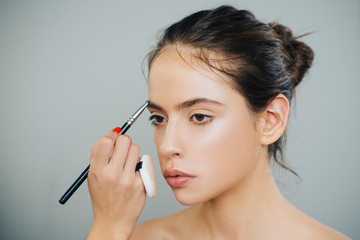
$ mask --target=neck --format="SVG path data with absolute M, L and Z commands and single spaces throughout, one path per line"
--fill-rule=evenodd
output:
M 274 181 L 267 156 L 266 154 L 249 175 L 235 186 L 214 199 L 207 201 L 198 206 L 200 222 L 207 231 L 211 234 L 213 238 L 219 238 L 232 239 L 236 236 L 237 239 L 245 237 L 246 239 L 260 237 L 253 234 L 263 234 L 265 231 L 264 226 L 272 226 L 268 223 L 274 222 L 280 215 L 284 207 L 288 207 L 291 205 L 282 195 L 279 191 Z

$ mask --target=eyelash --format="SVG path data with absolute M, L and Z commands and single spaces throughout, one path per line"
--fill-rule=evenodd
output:
M 197 125 L 203 125 L 209 123 L 213 120 L 213 117 L 208 115 L 202 114 L 195 114 L 191 116 L 190 121 L 194 122 Z M 152 115 L 151 117 L 150 115 L 149 121 L 151 121 L 151 125 L 156 127 L 162 124 L 165 119 L 164 117 L 157 115 Z M 206 120 L 201 121 L 194 120 L 196 117 L 205 118 Z
M 201 125 L 206 124 L 212 121 L 213 119 L 214 118 L 208 115 L 202 114 L 195 114 L 191 116 L 191 119 L 195 119 L 197 117 L 204 118 L 207 120 L 199 121 L 191 120 L 196 123 L 195 124 Z
M 161 118 L 161 120 L 164 120 L 165 118 L 158 115 L 152 115 L 151 117 L 150 115 L 149 121 L 151 121 L 151 125 L 156 127 L 157 126 L 162 123 L 156 123 L 156 121 L 160 120 L 156 118 Z

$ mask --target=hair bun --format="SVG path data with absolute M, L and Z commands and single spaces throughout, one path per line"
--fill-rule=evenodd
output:
M 283 25 L 273 22 L 268 25 L 275 31 L 278 36 L 282 41 L 284 45 L 284 49 L 288 56 L 288 71 L 292 74 L 293 83 L 295 87 L 301 82 L 304 76 L 312 65 L 314 54 L 313 50 L 303 42 L 296 40 L 300 37 L 294 37 L 292 31 L 287 27 Z

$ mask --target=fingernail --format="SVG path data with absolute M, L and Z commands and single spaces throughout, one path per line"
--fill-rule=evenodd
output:
M 117 127 L 112 130 L 112 131 L 118 133 L 122 132 L 121 131 L 121 128 L 119 127 Z

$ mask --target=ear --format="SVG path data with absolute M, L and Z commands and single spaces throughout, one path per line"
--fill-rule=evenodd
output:
M 260 115 L 261 145 L 269 145 L 275 142 L 282 136 L 285 131 L 288 119 L 290 108 L 289 102 L 287 98 L 282 94 L 280 94 L 274 98 L 266 108 Z

